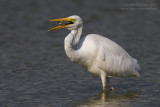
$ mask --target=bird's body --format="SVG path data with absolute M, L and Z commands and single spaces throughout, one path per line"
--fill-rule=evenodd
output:
M 74 21 L 73 24 L 67 26 L 68 29 L 71 30 L 71 31 L 65 39 L 64 44 L 65 44 L 64 48 L 67 55 L 70 59 L 72 61 L 82 65 L 83 66 L 91 73 L 100 77 L 102 81 L 103 89 L 103 91 L 105 91 L 106 81 L 110 76 L 125 77 L 125 76 L 128 77 L 133 76 L 139 78 L 140 78 L 140 74 L 138 73 L 139 67 L 138 63 L 137 65 L 137 60 L 133 58 L 122 48 L 117 44 L 111 40 L 105 37 L 95 34 L 90 34 L 86 36 L 85 36 L 80 39 L 82 32 L 83 25 L 82 21 L 80 17 L 75 15 L 73 16 L 67 17 L 70 19 L 69 22 L 74 19 L 75 19 L 75 23 Z M 107 86 L 110 87 L 108 82 Z M 56 20 L 51 20 L 54 21 L 58 21 Z

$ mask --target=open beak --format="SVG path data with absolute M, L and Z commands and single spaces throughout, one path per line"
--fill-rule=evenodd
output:
M 51 31 L 57 29 L 64 28 L 72 24 L 73 24 L 72 19 L 73 18 L 61 18 L 57 19 L 49 20 L 49 22 L 54 21 L 58 21 L 58 22 L 60 25 L 48 30 L 49 31 Z M 64 24 L 63 25 L 63 21 L 68 22 Z

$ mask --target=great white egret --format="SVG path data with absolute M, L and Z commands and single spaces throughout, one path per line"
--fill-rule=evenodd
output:
M 91 73 L 101 78 L 103 88 L 103 92 L 105 92 L 106 88 L 105 89 L 106 84 L 111 90 L 115 89 L 109 85 L 109 77 L 113 76 L 122 77 L 128 77 L 132 76 L 135 77 L 140 78 L 140 74 L 138 72 L 140 68 L 138 64 L 137 65 L 137 60 L 133 58 L 122 48 L 117 44 L 111 40 L 105 37 L 101 36 L 97 34 L 90 34 L 85 36 L 80 39 L 82 32 L 83 24 L 82 20 L 79 16 L 75 15 L 73 15 L 66 18 L 54 19 L 49 21 L 57 21 L 60 25 L 49 30 L 47 31 L 51 31 L 57 29 L 63 28 L 67 28 L 71 31 L 67 36 L 64 41 L 65 46 L 64 44 L 65 51 L 70 60 L 79 64 L 83 66 Z

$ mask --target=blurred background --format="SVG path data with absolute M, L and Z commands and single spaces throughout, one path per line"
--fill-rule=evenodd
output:
M 160 17 L 159 4 L 158 0 L 129 0 L 131 1 L 123 0 L 116 1 L 114 0 L 37 0 L 1 0 L 0 3 L 0 106 L 3 107 L 86 107 L 90 106 L 103 107 L 115 107 L 119 106 L 126 107 L 148 107 L 152 106 L 156 107 L 160 107 L 160 78 L 159 80 L 160 72 Z M 112 92 L 107 92 L 105 96 L 102 93 L 102 88 L 100 79 L 91 75 L 90 73 L 79 65 L 71 62 L 67 57 L 64 50 L 64 38 L 69 32 L 68 30 L 64 29 L 47 32 L 47 30 L 57 25 L 56 23 L 49 23 L 48 20 L 57 18 L 67 17 L 71 15 L 78 15 L 82 18 L 84 23 L 83 34 L 84 35 L 91 33 L 99 34 L 111 39 L 121 46 L 132 56 L 137 59 L 141 67 L 140 73 L 143 79 L 139 80 L 132 78 L 113 78 L 110 80 L 111 84 L 116 90 Z

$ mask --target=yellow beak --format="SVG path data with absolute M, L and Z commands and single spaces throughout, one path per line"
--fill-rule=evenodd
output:
M 57 19 L 49 20 L 49 22 L 54 21 L 61 21 L 59 22 L 64 21 L 72 21 L 72 18 L 61 18 Z M 51 29 L 47 30 L 49 31 L 53 31 L 52 30 L 68 27 L 66 26 L 70 25 L 72 24 L 63 24 L 61 25 L 60 25 Z

